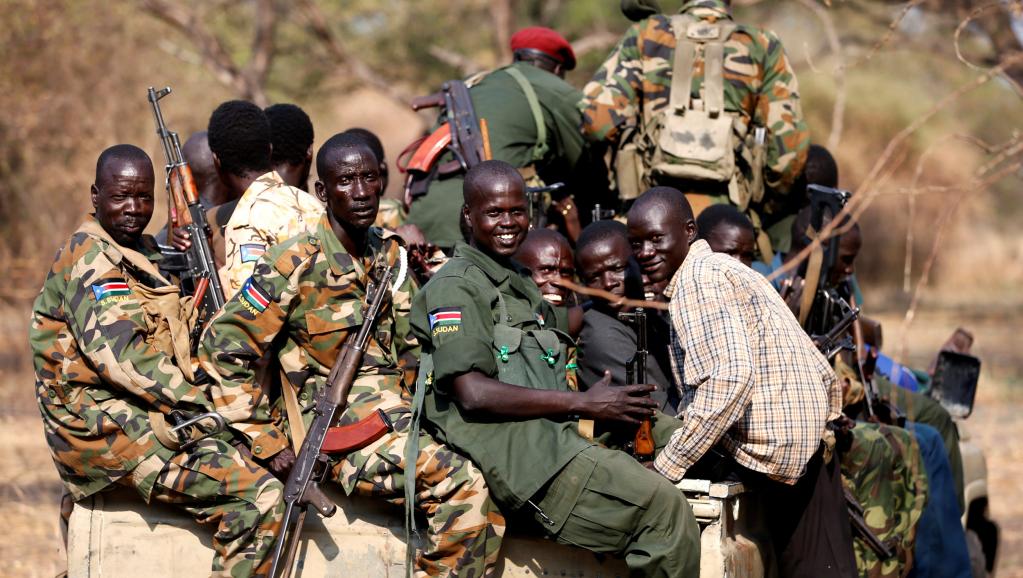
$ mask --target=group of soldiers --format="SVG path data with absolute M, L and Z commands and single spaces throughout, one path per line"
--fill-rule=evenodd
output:
M 331 136 L 314 153 L 314 126 L 298 106 L 223 102 L 183 149 L 205 204 L 226 304 L 209 319 L 197 319 L 196 308 L 162 255 L 196 241 L 176 227 L 154 238 L 143 234 L 154 212 L 156 175 L 148 154 L 134 145 L 114 145 L 99 155 L 91 197 L 94 211 L 58 252 L 33 310 L 31 339 L 45 433 L 70 504 L 117 485 L 132 488 L 146 501 L 173 504 L 215 527 L 213 576 L 266 576 L 283 518 L 282 492 L 339 352 L 364 323 L 364 301 L 378 286 L 381 266 L 394 272 L 337 426 L 383 417 L 387 431 L 330 458 L 327 476 L 345 493 L 412 509 L 428 523 L 413 560 L 416 576 L 492 576 L 508 518 L 522 531 L 624 558 L 634 576 L 699 576 L 700 531 L 690 505 L 674 484 L 685 477 L 740 481 L 759 495 L 771 543 L 764 560 L 784 576 L 968 576 L 962 527 L 962 467 L 955 424 L 936 401 L 874 375 L 880 393 L 909 414 L 905 426 L 857 420 L 865 390 L 856 362 L 823 356 L 798 318 L 805 288 L 802 254 L 815 243 L 805 192 L 807 184 L 837 186 L 837 167 L 825 149 L 810 146 L 794 76 L 776 35 L 734 22 L 725 0 L 690 0 L 672 17 L 648 1 L 625 0 L 622 10 L 636 21 L 582 93 L 562 80 L 576 62 L 569 43 L 552 29 L 528 28 L 511 38 L 516 62 L 468 82 L 476 116 L 487 119 L 490 159 L 434 178 L 408 208 L 382 198 L 389 177 L 383 147 L 372 132 L 356 128 Z M 855 222 L 846 224 L 827 283 L 856 294 L 854 262 L 864 240 Z M 863 505 L 867 525 L 894 553 L 884 558 L 851 536 L 843 487 Z M 189 418 L 213 412 L 229 427 L 184 444 L 168 433 Z M 530 227 L 531 186 L 566 183 L 548 202 L 549 227 Z M 699 171 L 678 169 L 694 155 L 687 141 L 733 152 L 725 174 L 721 159 L 708 155 Z M 644 384 L 625 372 L 643 341 L 649 353 Z M 643 456 L 635 431 L 648 424 L 653 451 Z M 628 318 L 645 306 L 643 339 Z M 681 76 L 692 94 L 678 95 Z M 700 118 L 691 134 L 682 122 Z

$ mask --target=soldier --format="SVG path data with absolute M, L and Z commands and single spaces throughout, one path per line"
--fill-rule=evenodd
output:
M 273 476 L 228 442 L 228 433 L 206 438 L 189 450 L 180 452 L 176 439 L 155 432 L 158 423 L 173 422 L 177 414 L 186 415 L 208 412 L 211 406 L 200 387 L 189 354 L 188 302 L 180 303 L 179 291 L 159 274 L 155 265 L 159 257 L 152 238 L 142 234 L 154 211 L 154 170 L 147 154 L 133 145 L 116 145 L 100 154 L 91 193 L 94 211 L 59 251 L 34 307 L 29 340 L 34 353 L 37 398 L 53 459 L 66 488 L 77 502 L 117 484 L 135 489 L 146 502 L 161 502 L 185 509 L 199 521 L 215 523 L 213 573 L 216 577 L 264 576 L 270 566 L 267 557 L 283 514 L 280 501 L 283 487 Z
M 488 73 L 481 79 L 470 79 L 470 95 L 477 118 L 487 120 L 491 158 L 507 162 L 519 169 L 531 186 L 563 182 L 567 185 L 561 196 L 554 202 L 552 214 L 571 240 L 578 234 L 580 210 L 572 195 L 576 195 L 585 203 L 607 188 L 606 174 L 601 157 L 592 151 L 579 132 L 581 117 L 576 105 L 582 97 L 581 93 L 563 80 L 564 73 L 575 68 L 576 60 L 570 44 L 556 31 L 541 27 L 531 27 L 519 31 L 510 38 L 515 61 L 510 65 Z M 427 194 L 412 200 L 407 222 L 417 225 L 429 241 L 448 251 L 462 239 L 459 221 L 464 174 L 460 173 L 431 181 Z
M 664 293 L 668 296 L 673 330 L 670 351 L 674 380 L 681 389 L 684 427 L 674 433 L 670 442 L 654 462 L 654 468 L 672 482 L 700 469 L 735 475 L 760 493 L 767 509 L 766 518 L 781 576 L 855 576 L 851 531 L 843 515 L 844 503 L 836 460 L 825 460 L 824 424 L 841 416 L 841 393 L 835 374 L 769 283 L 761 276 L 733 259 L 712 253 L 705 241 L 696 240 L 696 228 L 688 202 L 679 190 L 660 186 L 641 196 L 628 212 L 628 236 L 638 263 L 654 282 L 670 279 Z
M 295 456 L 288 439 L 297 447 L 313 415 L 302 410 L 312 405 L 316 394 L 323 389 L 338 352 L 351 331 L 361 323 L 360 308 L 366 297 L 374 262 L 394 265 L 395 275 L 390 305 L 381 312 L 339 423 L 349 425 L 383 410 L 394 430 L 331 463 L 331 476 L 347 494 L 371 496 L 399 505 L 405 502 L 405 450 L 409 440 L 411 386 L 414 380 L 418 347 L 408 328 L 408 313 L 415 287 L 404 263 L 405 250 L 398 236 L 373 226 L 380 195 L 379 165 L 373 152 L 354 135 L 340 134 L 329 139 L 318 151 L 316 193 L 329 209 L 312 233 L 301 235 L 266 252 L 243 287 L 208 328 L 202 343 L 202 363 L 214 378 L 213 399 L 219 411 L 248 437 L 253 454 L 278 465 L 278 475 L 286 475 Z M 491 573 L 505 525 L 502 517 L 490 499 L 483 477 L 468 459 L 458 455 L 423 433 L 414 441 L 420 447 L 415 468 L 417 507 L 429 522 L 428 543 L 415 560 L 417 576 L 482 576 Z M 256 378 L 256 361 L 271 351 L 282 367 L 283 395 L 274 402 L 262 393 Z
M 293 104 L 278 103 L 263 109 L 270 126 L 272 148 L 271 159 L 273 168 L 287 185 L 308 192 L 308 181 L 311 168 L 313 153 L 314 131 L 310 118 L 301 108 Z
M 216 207 L 237 199 L 239 195 L 235 195 L 232 191 L 228 190 L 219 177 L 209 144 L 207 131 L 203 130 L 192 134 L 182 147 L 182 154 L 185 160 L 189 165 L 199 193 L 203 206 L 207 208 Z
M 609 373 L 582 393 L 569 391 L 565 379 L 565 348 L 555 332 L 568 328 L 564 313 L 544 300 L 526 272 L 510 260 L 526 236 L 528 225 L 525 183 L 515 167 L 501 161 L 486 161 L 470 169 L 465 180 L 463 217 L 470 233 L 470 244 L 457 244 L 454 256 L 413 299 L 412 327 L 423 348 L 420 385 L 425 387 L 424 426 L 477 463 L 485 474 L 494 497 L 503 510 L 532 516 L 546 534 L 563 543 L 624 556 L 633 575 L 697 576 L 699 572 L 699 530 L 688 503 L 678 489 L 622 452 L 598 446 L 580 436 L 574 416 L 635 424 L 654 413 L 655 403 L 647 397 L 653 385 L 609 386 Z M 657 416 L 657 423 L 674 425 L 668 416 Z
M 270 124 L 262 110 L 251 103 L 237 100 L 223 103 L 211 115 L 208 128 L 209 141 L 220 177 L 230 190 L 242 195 L 224 230 L 226 263 L 220 271 L 226 297 L 230 297 L 239 291 L 252 272 L 256 262 L 268 248 L 296 235 L 313 229 L 323 213 L 323 206 L 309 193 L 286 184 L 281 175 L 273 169 Z
M 863 508 L 865 523 L 878 539 L 893 549 L 894 556 L 884 561 L 861 540 L 854 540 L 857 567 L 861 575 L 876 578 L 903 575 L 913 564 L 913 554 L 918 525 L 928 498 L 928 478 L 921 456 L 921 445 L 907 430 L 881 424 L 858 422 L 847 426 L 849 434 L 839 433 L 840 460 L 843 483 Z M 706 241 L 713 251 L 735 256 L 736 246 L 744 246 L 753 252 L 753 227 L 746 217 L 729 205 L 715 205 L 705 210 L 697 220 L 698 236 Z M 855 379 L 847 365 L 842 364 L 836 371 L 840 380 L 845 383 Z M 935 430 L 928 427 L 922 443 L 941 442 Z M 743 260 L 745 265 L 752 266 L 749 260 Z M 844 392 L 853 389 L 843 386 Z
M 744 215 L 732 206 L 722 204 L 709 207 L 700 213 L 696 221 L 698 238 L 707 241 L 712 251 L 727 254 L 737 259 L 747 266 L 752 266 L 756 251 L 755 232 L 752 222 Z
M 616 167 L 620 197 L 629 201 L 650 186 L 669 185 L 686 192 L 696 214 L 710 204 L 728 202 L 762 219 L 775 250 L 786 250 L 789 221 L 781 221 L 798 210 L 801 191 L 787 195 L 805 163 L 809 135 L 800 107 L 796 78 L 778 37 L 774 33 L 733 22 L 729 0 L 688 0 L 676 16 L 651 14 L 631 27 L 584 90 L 583 131 L 593 140 L 610 142 L 617 148 Z M 700 147 L 689 146 L 675 135 L 696 131 Z
M 556 231 L 545 229 L 532 229 L 527 235 L 513 258 L 529 271 L 544 300 L 556 307 L 568 307 L 573 296 L 572 292 L 557 282 L 564 278 L 571 280 L 575 278 L 575 263 L 571 247 L 565 237 Z
M 601 289 L 619 297 L 643 298 L 641 276 L 629 244 L 625 225 L 613 220 L 593 222 L 585 228 L 577 243 L 577 261 L 582 283 L 592 288 Z M 594 299 L 590 308 L 585 312 L 580 337 L 579 375 L 583 383 L 591 383 L 597 380 L 605 368 L 610 369 L 613 386 L 626 385 L 625 365 L 637 352 L 637 334 L 633 328 L 619 320 L 618 313 L 625 311 L 621 305 L 601 299 Z M 672 383 L 668 350 L 668 325 L 651 310 L 647 318 L 649 355 L 647 363 L 648 380 L 659 388 L 650 395 L 664 413 L 676 416 L 679 400 L 677 387 Z

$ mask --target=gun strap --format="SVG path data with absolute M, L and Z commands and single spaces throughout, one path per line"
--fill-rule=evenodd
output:
M 306 433 L 304 422 L 302 418 L 302 413 L 295 390 L 282 369 L 280 385 L 285 404 L 286 413 L 292 440 L 293 449 L 297 455 L 303 444 Z
M 523 74 L 513 66 L 509 66 L 504 69 L 517 83 L 526 97 L 536 128 L 536 142 L 533 149 L 531 159 L 534 164 L 542 160 L 549 150 L 547 142 L 547 134 L 546 125 L 541 107 L 538 99 L 535 90 Z
M 822 272 L 824 253 L 823 246 L 820 242 L 815 243 L 818 237 L 817 233 L 812 226 L 807 228 L 807 235 L 813 246 L 809 257 L 806 276 L 804 280 L 803 292 L 801 298 L 799 313 L 799 321 L 800 325 L 805 327 L 806 322 L 811 310 Z
M 404 457 L 405 511 L 406 565 L 406 576 L 411 578 L 418 535 L 415 517 L 416 467 L 419 455 L 420 425 L 426 390 L 432 383 L 434 365 L 431 354 L 422 353 L 412 403 L 412 411 Z
M 750 219 L 754 227 L 756 238 L 756 244 L 762 261 L 769 264 L 774 260 L 774 254 L 770 238 L 764 229 L 758 214 L 751 208 L 747 208 L 746 214 Z
M 164 414 L 150 410 L 148 413 L 150 427 L 160 444 L 170 450 L 177 451 L 181 448 L 181 444 L 177 437 L 171 433 Z

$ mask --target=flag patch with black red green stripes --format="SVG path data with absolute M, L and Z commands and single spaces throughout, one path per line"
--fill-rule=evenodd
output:
M 268 306 L 271 300 L 268 294 L 250 277 L 243 286 L 241 291 L 241 295 L 243 303 L 251 307 L 255 313 L 262 313 Z
M 428 319 L 431 331 L 435 336 L 442 333 L 451 333 L 459 331 L 462 321 L 462 316 L 460 308 L 456 307 L 442 307 L 434 310 L 428 313 Z
M 130 295 L 130 289 L 127 283 L 121 279 L 112 279 L 93 284 L 91 288 L 94 293 L 97 302 L 102 302 L 108 299 L 115 298 L 114 300 L 122 300 L 117 298 L 125 298 Z

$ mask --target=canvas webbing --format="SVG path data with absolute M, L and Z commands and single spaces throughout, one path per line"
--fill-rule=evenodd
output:
M 542 110 L 534 88 L 520 71 L 513 67 L 506 67 L 504 70 L 518 83 L 526 98 L 535 124 L 537 139 L 532 152 L 531 161 L 535 163 L 543 159 L 549 149 L 547 142 L 547 135 L 546 126 Z
M 166 422 L 164 414 L 150 410 L 148 413 L 150 427 L 160 444 L 169 449 L 175 451 L 179 450 L 181 446 L 180 441 L 170 432 L 170 428 Z
M 715 116 L 724 110 L 724 43 L 736 28 L 737 24 L 729 20 L 717 22 L 703 22 L 684 14 L 672 16 L 671 25 L 676 41 L 669 106 L 678 114 L 690 107 L 692 84 L 696 56 L 697 44 L 704 44 L 704 83 L 703 92 L 706 110 Z M 718 31 L 715 37 L 703 39 L 691 37 L 688 33 L 690 25 L 698 23 L 709 28 L 716 27 Z
M 756 235 L 756 242 L 761 261 L 765 263 L 771 263 L 774 258 L 773 248 L 769 236 L 763 228 L 758 214 L 753 209 L 748 209 L 746 213 L 753 224 Z

